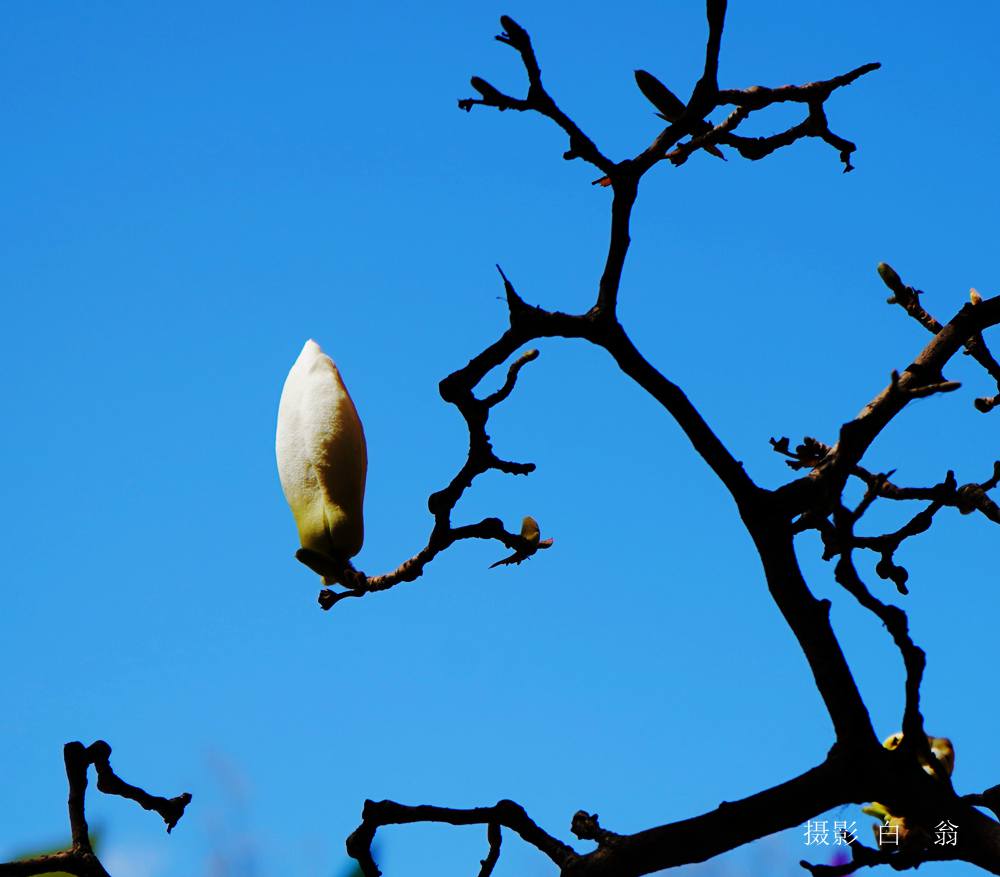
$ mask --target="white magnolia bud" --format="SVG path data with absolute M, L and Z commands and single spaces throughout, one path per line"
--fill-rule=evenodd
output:
M 367 454 L 363 428 L 354 405 L 335 364 L 312 339 L 305 343 L 285 382 L 279 406 L 276 439 L 276 457 L 282 489 L 295 517 L 302 548 L 343 562 L 360 552 L 363 541 L 363 503 L 367 466 Z

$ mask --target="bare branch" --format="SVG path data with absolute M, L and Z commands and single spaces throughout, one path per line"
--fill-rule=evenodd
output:
M 87 749 L 79 742 L 69 742 L 64 747 L 64 762 L 69 786 L 68 813 L 71 832 L 72 849 L 84 853 L 93 853 L 89 836 L 89 829 L 85 815 L 85 798 L 88 781 L 87 775 L 90 759 Z
M 553 120 L 569 137 L 569 147 L 563 157 L 568 160 L 580 157 L 609 175 L 615 168 L 614 162 L 605 157 L 595 144 L 557 104 L 542 84 L 540 68 L 528 32 L 510 17 L 505 15 L 500 20 L 504 32 L 497 36 L 497 40 L 517 50 L 521 57 L 529 82 L 527 97 L 523 99 L 514 98 L 501 92 L 480 77 L 473 77 L 471 83 L 474 89 L 480 93 L 481 97 L 458 100 L 459 108 L 469 112 L 476 105 L 491 106 L 500 110 L 535 111 Z
M 763 493 L 746 472 L 742 463 L 732 455 L 680 388 L 665 377 L 648 362 L 635 347 L 623 328 L 616 323 L 596 342 L 608 350 L 622 371 L 644 389 L 668 411 L 685 433 L 693 446 L 724 484 L 740 506 Z
M 81 877 L 110 877 L 94 854 L 86 851 L 71 849 L 53 854 L 4 863 L 0 864 L 0 877 L 32 877 L 59 872 L 63 872 Z
M 490 470 L 524 476 L 534 470 L 534 464 L 506 461 L 496 456 L 486 429 L 491 409 L 508 397 L 523 366 L 537 357 L 537 351 L 528 351 L 510 366 L 506 383 L 498 391 L 482 400 L 475 396 L 474 389 L 490 370 L 504 361 L 526 342 L 544 337 L 594 337 L 594 322 L 591 318 L 546 311 L 525 304 L 501 269 L 509 307 L 510 327 L 498 341 L 488 347 L 465 366 L 442 380 L 439 390 L 443 399 L 455 405 L 465 420 L 469 433 L 469 449 L 466 460 L 447 486 L 428 497 L 428 507 L 434 517 L 434 523 L 426 546 L 389 573 L 370 577 L 344 561 L 340 563 L 305 549 L 300 549 L 295 557 L 328 580 L 342 585 L 348 590 L 339 592 L 325 589 L 319 595 L 320 606 L 327 610 L 343 599 L 389 589 L 402 582 L 415 581 L 433 559 L 456 542 L 467 539 L 491 539 L 526 557 L 534 553 L 534 546 L 520 535 L 508 532 L 498 518 L 487 518 L 477 523 L 455 527 L 451 521 L 451 514 L 464 493 L 478 476 Z
M 707 0 L 706 9 L 709 31 L 706 47 L 705 65 L 703 74 L 694 90 L 693 99 L 704 93 L 706 99 L 717 101 L 718 95 L 718 69 L 722 38 L 727 8 L 727 0 Z
M 930 753 L 923 726 L 923 719 L 919 708 L 920 688 L 926 661 L 924 652 L 912 640 L 909 634 L 907 616 L 901 609 L 881 602 L 871 594 L 856 571 L 849 552 L 844 552 L 836 565 L 835 574 L 837 581 L 864 607 L 878 617 L 892 637 L 901 654 L 906 672 L 905 691 L 905 703 L 902 724 L 904 739 L 908 745 L 913 747 L 916 754 L 924 756 L 928 763 L 937 763 Z
M 0 877 L 31 877 L 61 871 L 81 877 L 110 877 L 93 851 L 85 814 L 85 800 L 87 785 L 87 772 L 90 765 L 94 765 L 98 776 L 97 788 L 102 792 L 122 796 L 137 802 L 145 809 L 155 811 L 164 819 L 169 833 L 182 816 L 192 796 L 188 793 L 169 799 L 151 795 L 140 788 L 127 784 L 114 773 L 109 762 L 112 747 L 104 741 L 99 740 L 88 747 L 79 742 L 69 742 L 64 747 L 64 759 L 69 787 L 68 812 L 72 841 L 70 848 L 57 853 L 0 864 Z
M 799 86 L 790 85 L 775 89 L 758 86 L 743 90 L 725 90 L 718 92 L 718 105 L 732 104 L 736 108 L 722 123 L 709 129 L 667 153 L 666 157 L 675 165 L 683 164 L 694 150 L 715 144 L 727 145 L 737 149 L 741 156 L 750 160 L 760 160 L 780 148 L 790 145 L 803 137 L 818 137 L 838 149 L 846 173 L 851 170 L 850 156 L 856 149 L 855 144 L 836 135 L 830 130 L 823 104 L 835 90 L 850 84 L 860 77 L 879 68 L 879 63 L 870 63 L 832 79 Z M 784 131 L 767 137 L 746 138 L 732 132 L 754 112 L 773 104 L 789 101 L 807 103 L 808 115 L 802 122 Z
M 494 454 L 486 428 L 490 409 L 510 396 L 521 368 L 535 353 L 525 352 L 509 366 L 505 383 L 493 394 L 477 399 L 475 389 L 488 372 L 513 357 L 524 344 L 542 337 L 578 338 L 607 349 L 620 369 L 665 408 L 731 495 L 760 555 L 769 591 L 800 644 L 838 738 L 826 763 L 794 780 L 696 818 L 627 836 L 602 829 L 596 816 L 580 810 L 573 819 L 573 833 L 599 846 L 584 856 L 542 831 L 511 801 L 484 808 L 460 809 L 367 802 L 361 824 L 348 841 L 348 849 L 368 877 L 379 874 L 370 849 L 375 833 L 383 825 L 423 821 L 488 825 L 490 848 L 480 873 L 491 874 L 500 852 L 500 826 L 513 830 L 548 855 L 566 877 L 630 877 L 706 858 L 849 801 L 883 799 L 904 816 L 966 812 L 949 785 L 929 778 L 918 765 L 928 749 L 918 702 L 925 655 L 911 640 L 905 613 L 874 598 L 854 568 L 851 551 L 859 546 L 883 552 L 877 571 L 903 587 L 905 572 L 893 562 L 893 553 L 904 540 L 927 529 L 937 511 L 946 505 L 1000 519 L 1000 510 L 987 495 L 1000 479 L 1000 467 L 991 482 L 958 487 L 952 481 L 930 488 L 904 488 L 891 483 L 892 472 L 873 476 L 859 465 L 869 445 L 910 400 L 959 388 L 942 376 L 942 368 L 962 345 L 984 357 L 980 333 L 1000 320 L 1000 299 L 967 306 L 947 325 L 927 323 L 936 337 L 906 370 L 892 374 L 889 386 L 854 419 L 844 424 L 835 446 L 809 439 L 791 452 L 787 438 L 771 442 L 794 469 L 810 469 L 809 473 L 772 493 L 757 485 L 683 392 L 640 354 L 616 317 L 623 267 L 630 243 L 630 220 L 641 176 L 664 157 L 680 165 L 696 150 L 728 145 L 753 161 L 805 137 L 817 137 L 837 148 L 847 171 L 855 145 L 830 130 L 824 105 L 833 93 L 879 67 L 871 63 L 829 80 L 775 89 L 719 90 L 717 80 L 726 2 L 706 0 L 709 29 L 704 71 L 686 105 L 649 73 L 637 72 L 638 85 L 670 124 L 636 159 L 614 164 L 560 111 L 542 85 L 540 68 L 527 31 L 505 16 L 500 40 L 518 50 L 530 82 L 526 98 L 510 97 L 479 78 L 472 81 L 481 98 L 464 101 L 459 106 L 488 105 L 500 109 L 535 110 L 555 120 L 571 139 L 567 158 L 582 157 L 601 169 L 614 193 L 608 254 L 593 307 L 583 315 L 566 315 L 527 305 L 504 275 L 510 324 L 501 337 L 441 383 L 441 398 L 459 408 L 470 434 L 470 455 L 449 485 L 428 499 L 435 522 L 427 547 L 393 573 L 370 579 L 350 569 L 340 579 L 350 590 L 330 598 L 333 602 L 419 575 L 427 561 L 461 537 L 517 541 L 495 517 L 457 528 L 451 524 L 451 511 L 477 475 L 490 469 L 515 473 L 527 471 L 528 464 L 506 463 Z M 830 601 L 816 599 L 803 578 L 794 549 L 794 534 L 808 528 L 820 530 L 828 557 L 838 557 L 836 579 L 887 627 L 902 655 L 906 672 L 905 752 L 890 754 L 878 742 L 866 707 L 830 623 Z M 897 499 L 921 499 L 931 503 L 895 532 L 876 537 L 854 536 L 854 527 L 879 496 Z M 801 123 L 769 138 L 747 138 L 735 132 L 752 113 L 781 102 L 805 103 L 808 115 Z M 866 480 L 866 495 L 853 511 L 843 506 L 843 489 L 850 476 Z M 993 842 L 992 828 L 980 824 L 978 838 L 960 854 L 972 862 Z M 916 293 L 899 281 L 897 295 L 921 319 Z M 716 126 L 707 117 L 723 104 L 735 109 Z M 515 557 L 526 547 L 514 545 Z
M 966 795 L 962 799 L 971 804 L 988 808 L 1000 819 L 1000 785 L 995 785 L 981 793 Z
M 787 102 L 796 102 L 810 104 L 826 101 L 835 90 L 851 84 L 859 78 L 881 68 L 881 63 L 871 62 L 860 66 L 844 74 L 826 80 L 809 83 L 800 86 L 788 85 L 776 88 L 761 86 L 752 86 L 744 90 L 724 89 L 718 92 L 719 104 L 728 104 L 753 110 L 759 110 L 776 103 Z
M 639 875 L 706 860 L 757 838 L 799 825 L 820 813 L 853 799 L 860 792 L 852 787 L 855 779 L 855 765 L 837 756 L 795 778 L 738 801 L 721 803 L 716 809 L 698 816 L 650 829 L 631 835 L 617 836 L 612 844 L 602 847 L 587 856 L 578 868 L 565 870 L 563 874 Z
M 315 571 L 345 586 L 347 590 L 338 592 L 331 589 L 321 589 L 318 600 L 323 609 L 329 609 L 342 599 L 363 596 L 367 594 L 387 590 L 403 582 L 415 581 L 423 573 L 424 569 L 436 556 L 456 542 L 468 539 L 497 540 L 510 550 L 531 552 L 521 536 L 511 533 L 505 529 L 501 520 L 497 518 L 487 518 L 477 523 L 456 527 L 449 526 L 442 532 L 433 529 L 430 544 L 391 572 L 369 578 L 363 573 L 348 567 L 333 567 L 327 558 L 301 548 L 295 556 Z
M 912 317 L 931 333 L 936 334 L 942 330 L 942 325 L 920 305 L 918 297 L 924 293 L 904 284 L 896 271 L 888 263 L 883 262 L 878 264 L 878 271 L 883 281 L 893 294 L 886 301 L 890 304 L 898 304 Z M 1000 389 L 1000 365 L 989 350 L 980 331 L 976 331 L 964 342 L 965 354 L 971 356 L 984 368 Z M 979 411 L 986 413 L 996 407 L 998 396 L 977 398 L 974 405 Z M 976 305 L 981 304 L 984 300 L 972 289 L 971 304 Z
M 968 340 L 985 329 L 1000 322 L 1000 296 L 977 305 L 967 304 L 934 337 L 913 362 L 880 393 L 853 419 L 841 427 L 839 440 L 807 477 L 785 485 L 776 492 L 782 505 L 787 511 L 800 514 L 813 506 L 818 497 L 826 497 L 826 504 L 839 495 L 847 478 L 853 473 L 867 450 L 878 435 L 906 406 L 909 401 L 924 388 L 945 384 L 941 376 L 942 368 Z
M 488 824 L 487 834 L 489 849 L 487 856 L 481 862 L 481 869 L 479 873 L 479 877 L 490 877 L 500 856 L 502 839 L 502 834 L 500 825 L 494 822 Z
M 519 371 L 529 362 L 536 360 L 540 352 L 536 349 L 532 349 L 525 352 L 513 362 L 509 368 L 505 383 L 501 388 L 483 400 L 483 405 L 488 408 L 494 407 L 508 397 L 514 388 Z
M 580 809 L 573 817 L 571 824 L 571 832 L 581 840 L 595 841 L 599 847 L 609 847 L 617 845 L 624 836 L 605 829 L 600 825 L 598 813 L 591 814 Z
M 115 774 L 110 764 L 111 746 L 104 741 L 98 740 L 88 748 L 88 754 L 97 774 L 97 787 L 99 791 L 133 800 L 144 809 L 158 813 L 164 821 L 169 834 L 182 816 L 191 799 L 191 795 L 186 793 L 171 799 L 151 795 L 140 788 L 126 783 Z
M 470 825 L 481 824 L 489 826 L 491 851 L 487 859 L 499 857 L 499 830 L 501 826 L 516 832 L 524 841 L 537 848 L 562 870 L 580 857 L 573 848 L 548 834 L 537 825 L 520 805 L 510 800 L 501 800 L 495 806 L 460 809 L 426 805 L 408 806 L 385 800 L 378 802 L 367 800 L 364 805 L 361 824 L 349 837 L 346 844 L 348 854 L 357 861 L 365 877 L 378 877 L 381 873 L 371 853 L 371 846 L 377 831 L 382 826 L 431 822 L 455 825 Z
M 638 180 L 627 175 L 615 179 L 611 215 L 611 230 L 608 254 L 599 284 L 597 301 L 592 312 L 593 316 L 611 322 L 616 319 L 617 302 L 622 273 L 630 242 L 630 222 L 631 214 L 638 192 Z
M 727 145 L 736 149 L 743 158 L 756 161 L 805 137 L 818 137 L 838 149 L 845 173 L 853 169 L 850 158 L 856 148 L 855 144 L 833 133 L 829 128 L 824 105 L 834 91 L 852 83 L 862 76 L 881 68 L 879 63 L 868 63 L 837 77 L 800 86 L 791 85 L 775 88 L 755 86 L 742 90 L 714 90 L 702 80 L 695 89 L 695 95 L 714 95 L 709 106 L 697 106 L 701 116 L 696 120 L 681 116 L 635 161 L 642 173 L 661 157 L 666 157 L 676 166 L 683 164 L 692 153 L 699 149 L 711 149 L 719 145 Z M 808 105 L 808 115 L 802 122 L 786 130 L 767 137 L 748 138 L 735 134 L 736 130 L 752 113 L 781 102 L 800 102 Z M 714 126 L 702 120 L 714 107 L 730 105 L 736 107 L 723 122 Z M 671 149 L 686 132 L 694 135 L 692 139 Z M 696 103 L 693 95 L 689 108 Z

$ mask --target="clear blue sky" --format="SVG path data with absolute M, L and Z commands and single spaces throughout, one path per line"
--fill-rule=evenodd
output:
M 387 571 L 423 544 L 430 524 L 424 501 L 459 465 L 467 438 L 457 413 L 438 399 L 437 382 L 501 332 L 506 316 L 493 263 L 500 262 L 528 301 L 576 311 L 591 303 L 605 247 L 609 192 L 592 187 L 593 168 L 561 160 L 565 140 L 541 118 L 455 109 L 472 73 L 516 92 L 524 82 L 514 53 L 492 40 L 504 12 L 531 30 L 551 92 L 613 158 L 638 151 L 659 129 L 631 74 L 643 66 L 686 95 L 700 69 L 705 26 L 700 2 L 582 3 L 463 4 L 100 2 L 7 3 L 0 65 L 3 87 L 0 368 L 6 407 L 0 656 L 3 672 L 0 857 L 63 841 L 66 831 L 61 744 L 107 738 L 122 776 L 165 795 L 191 790 L 195 801 L 172 836 L 137 806 L 91 794 L 89 811 L 115 877 L 336 876 L 365 797 L 462 806 L 513 797 L 562 838 L 579 807 L 621 832 L 695 814 L 792 776 L 823 759 L 833 734 L 801 656 L 772 603 L 731 503 L 660 408 L 616 374 L 598 350 L 549 342 L 490 424 L 500 455 L 539 464 L 530 479 L 481 478 L 455 518 L 535 516 L 556 547 L 521 567 L 487 571 L 503 550 L 491 544 L 458 545 L 413 584 L 320 612 L 315 577 L 291 557 L 298 543 L 273 462 L 274 421 L 282 381 L 306 337 L 315 337 L 338 362 L 366 426 L 370 457 L 364 570 Z M 941 318 L 960 308 L 970 286 L 998 293 L 995 42 L 1000 10 L 975 0 L 820 4 L 732 0 L 719 78 L 726 87 L 810 81 L 877 59 L 885 66 L 829 102 L 833 129 L 859 144 L 855 172 L 845 176 L 832 149 L 810 141 L 755 164 L 697 154 L 684 168 L 658 167 L 639 196 L 621 315 L 647 356 L 684 388 L 758 480 L 772 486 L 789 475 L 766 441 L 772 435 L 831 437 L 927 341 L 922 329 L 888 306 L 874 265 L 888 259 Z M 932 532 L 906 547 L 913 633 L 930 654 L 924 697 L 928 730 L 955 740 L 957 789 L 975 792 L 1000 780 L 995 697 L 981 688 L 995 626 L 995 529 L 945 511 Z M 996 453 L 998 422 L 971 409 L 971 398 L 992 391 L 985 377 L 961 360 L 947 372 L 964 390 L 912 406 L 872 452 L 872 469 L 897 468 L 902 483 L 934 483 L 952 466 L 961 482 L 986 478 Z M 882 735 L 899 729 L 902 667 L 883 630 L 836 591 L 814 544 L 802 549 L 816 592 L 835 597 L 834 619 Z M 416 828 L 385 831 L 382 862 L 389 875 L 469 874 L 486 849 L 482 829 Z M 700 875 L 798 874 L 803 841 L 792 831 L 693 872 Z M 541 857 L 511 838 L 497 875 L 550 875 Z M 782 109 L 750 129 L 765 134 L 793 119 Z M 929 865 L 929 875 L 969 875 L 971 868 Z M 836 817 L 870 822 L 851 806 Z

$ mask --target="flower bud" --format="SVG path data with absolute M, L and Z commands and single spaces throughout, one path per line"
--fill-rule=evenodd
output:
M 352 400 L 334 363 L 313 340 L 308 340 L 285 381 L 279 406 L 276 439 L 276 455 L 281 485 L 296 522 L 302 547 L 342 564 L 360 551 L 363 543 L 363 503 L 367 466 L 367 453 L 363 428 Z

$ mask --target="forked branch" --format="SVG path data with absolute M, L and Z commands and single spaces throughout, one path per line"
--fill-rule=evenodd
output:
M 191 798 L 189 792 L 169 799 L 151 794 L 122 780 L 113 770 L 110 764 L 111 746 L 99 739 L 88 747 L 77 741 L 64 746 L 64 759 L 69 787 L 68 810 L 72 842 L 68 849 L 52 854 L 27 858 L 0 864 L 0 877 L 31 877 L 59 871 L 82 877 L 110 877 L 93 850 L 85 813 L 85 802 L 88 768 L 93 765 L 97 775 L 97 788 L 106 794 L 120 796 L 134 801 L 145 809 L 158 813 L 164 821 L 169 833 L 181 818 Z
M 648 392 L 680 426 L 692 446 L 728 490 L 758 550 L 770 592 L 802 648 L 832 722 L 836 740 L 827 761 L 800 777 L 695 818 L 626 836 L 601 828 L 596 815 L 578 811 L 571 830 L 580 838 L 597 842 L 597 849 L 584 855 L 543 831 L 513 802 L 467 809 L 366 802 L 362 822 L 347 844 L 367 877 L 380 873 L 371 854 L 372 839 L 381 826 L 424 821 L 488 826 L 489 850 L 480 873 L 490 875 L 500 854 L 501 828 L 512 830 L 547 855 L 565 877 L 631 877 L 706 858 L 813 817 L 836 805 L 878 799 L 907 818 L 957 817 L 972 825 L 960 847 L 946 851 L 908 850 L 909 860 L 858 847 L 852 868 L 888 860 L 896 869 L 939 857 L 991 862 L 1000 874 L 1000 828 L 956 796 L 949 782 L 930 777 L 920 766 L 931 758 L 918 705 L 925 655 L 910 637 L 905 612 L 874 597 L 853 565 L 852 551 L 858 547 L 882 553 L 877 571 L 904 591 L 905 573 L 892 557 L 902 541 L 927 529 L 938 510 L 949 505 L 1000 519 L 1000 510 L 987 495 L 1000 478 L 959 488 L 952 477 L 932 488 L 902 488 L 891 482 L 891 473 L 874 475 L 860 466 L 863 456 L 882 430 L 912 400 L 959 389 L 941 373 L 953 354 L 963 347 L 1000 383 L 1000 367 L 989 353 L 980 333 L 1000 321 L 1000 299 L 974 301 L 943 326 L 920 309 L 915 293 L 895 278 L 894 298 L 936 335 L 931 342 L 858 416 L 844 423 L 836 445 L 809 440 L 792 451 L 786 438 L 772 443 L 802 475 L 773 491 L 760 488 L 683 391 L 641 355 L 618 320 L 617 308 L 623 268 L 630 244 L 630 220 L 642 176 L 664 158 L 680 166 L 700 148 L 720 156 L 719 147 L 731 147 L 746 159 L 758 160 L 805 137 L 818 137 L 837 149 L 847 172 L 856 146 L 830 130 L 825 108 L 832 95 L 880 66 L 872 62 L 827 80 L 775 88 L 719 89 L 718 76 L 726 0 L 707 0 L 708 35 L 704 70 L 686 103 L 647 71 L 636 72 L 638 86 L 668 124 L 648 146 L 624 161 L 612 162 L 557 104 L 542 82 L 539 62 L 527 30 L 504 15 L 499 40 L 518 51 L 529 82 L 526 97 L 509 96 L 477 76 L 471 83 L 480 96 L 459 101 L 462 110 L 480 106 L 536 112 L 554 121 L 570 139 L 565 158 L 582 158 L 604 172 L 598 183 L 613 188 L 608 254 L 591 310 L 574 316 L 527 305 L 504 275 L 510 322 L 501 337 L 440 383 L 441 397 L 458 408 L 470 432 L 470 454 L 455 478 L 428 501 L 436 522 L 427 546 L 391 574 L 369 578 L 352 570 L 341 571 L 340 580 L 349 590 L 325 599 L 331 603 L 417 577 L 431 558 L 461 538 L 493 538 L 518 551 L 525 547 L 494 518 L 454 528 L 449 516 L 476 476 L 491 468 L 522 475 L 531 464 L 507 464 L 494 455 L 486 427 L 490 410 L 509 397 L 522 367 L 537 354 L 532 348 L 513 361 L 501 388 L 481 398 L 474 392 L 489 371 L 504 364 L 526 344 L 547 337 L 577 338 L 607 350 L 620 370 Z M 808 528 L 822 533 L 827 558 L 837 558 L 836 579 L 888 629 L 902 655 L 905 671 L 904 746 L 892 754 L 881 746 L 830 621 L 830 601 L 816 599 L 804 581 L 794 550 L 794 536 Z M 880 498 L 929 500 L 929 504 L 896 531 L 875 537 L 855 534 L 855 527 L 873 503 Z M 770 137 L 748 138 L 737 131 L 753 113 L 786 101 L 805 105 L 804 120 Z M 853 510 L 844 505 L 843 489 L 850 476 L 866 480 L 866 496 Z M 722 122 L 712 122 L 711 114 L 724 106 L 733 108 Z M 996 403 L 980 400 L 981 409 Z

